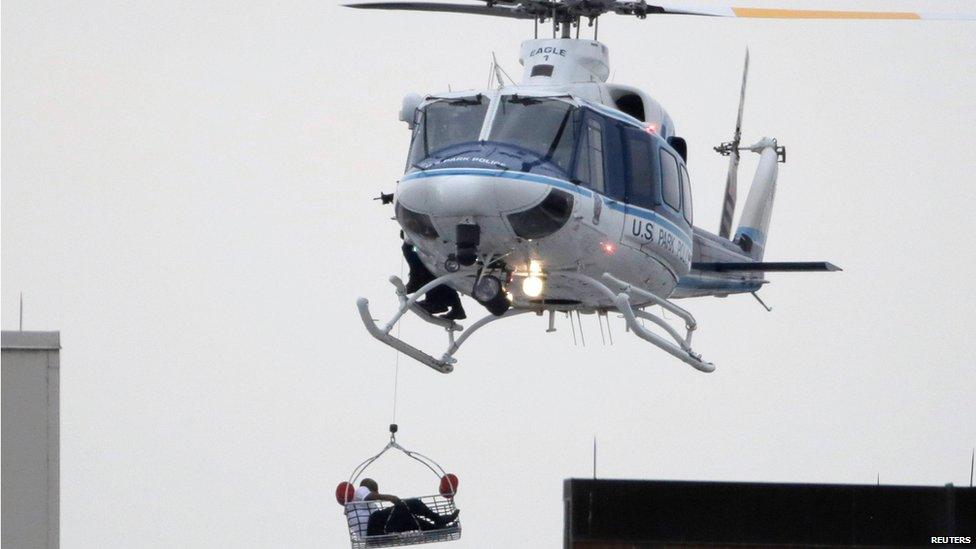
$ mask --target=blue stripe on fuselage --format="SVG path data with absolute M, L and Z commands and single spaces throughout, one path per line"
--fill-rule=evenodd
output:
M 588 198 L 598 193 L 586 188 L 561 179 L 541 175 L 515 171 L 474 168 L 441 168 L 413 172 L 406 175 L 400 179 L 404 181 L 433 177 L 455 175 L 473 175 L 489 177 L 502 177 L 550 185 Z M 608 198 L 607 206 L 612 209 L 659 223 L 665 226 L 679 237 L 692 249 L 692 243 L 690 233 L 657 213 L 640 207 L 620 202 Z

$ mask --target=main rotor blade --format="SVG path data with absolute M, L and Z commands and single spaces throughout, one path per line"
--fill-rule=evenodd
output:
M 442 12 L 495 16 L 519 19 L 555 18 L 562 22 L 572 22 L 582 17 L 591 18 L 610 12 L 643 18 L 649 15 L 666 14 L 748 18 L 807 19 L 916 20 L 920 19 L 943 20 L 976 20 L 976 13 L 952 13 L 890 12 L 766 8 L 723 6 L 703 6 L 687 5 L 682 2 L 666 0 L 649 5 L 643 0 L 481 0 L 485 5 L 425 2 L 373 2 L 346 4 L 347 8 Z
M 483 15 L 522 19 L 535 19 L 534 15 L 520 10 L 516 7 L 507 7 L 495 5 L 483 6 L 459 4 L 451 4 L 428 2 L 374 2 L 368 3 L 344 4 L 347 7 L 362 9 L 397 10 L 456 13 Z
M 850 19 L 873 20 L 976 20 L 976 13 L 943 13 L 909 12 L 856 11 L 834 10 L 819 10 L 718 6 L 693 6 L 675 2 L 655 2 L 654 6 L 648 5 L 648 14 L 659 13 L 685 15 L 749 18 L 796 19 Z

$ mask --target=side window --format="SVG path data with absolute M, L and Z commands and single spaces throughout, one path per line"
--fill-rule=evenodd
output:
M 683 204 L 682 210 L 685 219 L 691 226 L 693 223 L 693 208 L 692 195 L 690 183 L 690 179 L 686 167 L 682 164 L 681 169 Z
M 601 125 L 597 120 L 588 117 L 582 126 L 577 155 L 576 173 L 575 177 L 582 184 L 600 193 L 605 193 L 603 155 L 603 133 Z
M 660 154 L 662 178 L 662 193 L 664 202 L 676 210 L 680 210 L 681 204 L 680 182 L 679 178 L 678 163 L 675 157 L 665 150 L 661 149 Z
M 655 203 L 654 167 L 652 161 L 652 144 L 649 136 L 640 130 L 628 129 L 626 133 L 627 149 L 627 178 L 626 201 L 630 204 L 645 208 L 651 208 Z
M 590 187 L 590 172 L 588 135 L 586 129 L 586 124 L 584 124 L 579 136 L 578 147 L 576 155 L 576 162 L 574 170 L 574 177 L 576 182 L 585 186 Z
M 624 124 L 613 119 L 594 116 L 602 127 L 603 141 L 604 188 L 606 196 L 613 200 L 624 202 L 626 200 L 627 190 L 626 142 L 627 128 Z

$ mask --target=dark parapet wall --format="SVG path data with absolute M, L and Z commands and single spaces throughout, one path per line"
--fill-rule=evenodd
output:
M 968 543 L 976 542 L 976 488 L 896 486 L 789 484 L 721 482 L 606 480 L 567 479 L 564 484 L 565 516 L 564 545 L 567 549 L 588 548 L 635 548 L 665 545 L 714 546 L 743 545 L 768 546 L 869 547 L 873 546 L 894 547 L 931 545 L 933 537 L 969 537 Z

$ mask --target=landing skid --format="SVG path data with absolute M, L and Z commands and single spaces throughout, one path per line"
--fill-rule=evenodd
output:
M 453 371 L 456 360 L 453 355 L 470 335 L 483 326 L 496 320 L 532 311 L 511 309 L 501 316 L 488 315 L 475 322 L 466 332 L 462 326 L 454 321 L 433 316 L 417 304 L 417 300 L 427 292 L 440 285 L 465 278 L 466 273 L 451 273 L 437 278 L 424 286 L 411 296 L 407 296 L 405 287 L 401 279 L 395 276 L 390 277 L 390 282 L 394 285 L 396 294 L 401 305 L 391 320 L 382 326 L 378 325 L 370 313 L 368 299 L 358 298 L 357 305 L 363 322 L 371 335 L 382 342 L 441 373 L 449 373 Z M 444 328 L 448 335 L 448 349 L 439 359 L 416 348 L 391 334 L 392 330 L 407 311 L 411 311 L 425 321 Z M 455 333 L 465 331 L 460 337 L 455 338 Z
M 609 282 L 621 288 L 621 292 L 617 294 L 613 298 L 618 310 L 624 317 L 629 328 L 639 337 L 651 343 L 696 369 L 706 373 L 716 370 L 714 364 L 702 360 L 700 354 L 694 353 L 691 347 L 691 338 L 698 324 L 689 312 L 669 301 L 614 277 L 608 273 L 604 273 L 603 278 Z M 685 322 L 686 335 L 683 337 L 663 319 L 642 309 L 634 310 L 630 302 L 630 293 L 645 298 L 682 318 Z M 677 345 L 651 332 L 638 322 L 637 318 L 649 320 L 661 327 L 672 337 Z M 612 291 L 600 282 L 591 278 L 589 279 L 608 295 L 613 295 Z
M 463 273 L 452 273 L 436 278 L 409 297 L 400 278 L 393 276 L 389 281 L 394 285 L 400 306 L 392 318 L 381 326 L 371 317 L 368 299 L 358 298 L 357 305 L 363 322 L 370 334 L 380 341 L 441 373 L 451 373 L 457 361 L 454 356 L 461 346 L 475 331 L 494 321 L 526 313 L 542 313 L 550 308 L 543 306 L 536 308 L 513 308 L 500 316 L 488 315 L 476 321 L 466 330 L 457 322 L 429 315 L 416 301 L 427 292 L 440 285 L 460 280 L 469 275 Z M 699 371 L 712 372 L 716 368 L 713 364 L 702 360 L 701 355 L 694 353 L 691 347 L 691 338 L 697 324 L 693 316 L 687 311 L 671 302 L 605 273 L 603 279 L 620 290 L 616 293 L 606 284 L 592 277 L 578 273 L 553 272 L 546 276 L 571 278 L 591 285 L 606 295 L 616 306 L 604 309 L 622 314 L 630 331 Z M 394 336 L 391 332 L 407 311 L 411 311 L 425 321 L 445 329 L 448 336 L 448 348 L 438 359 Z M 631 296 L 639 298 L 641 302 L 649 302 L 675 314 L 685 321 L 685 335 L 683 336 L 665 320 L 643 309 L 634 309 L 631 303 Z M 638 319 L 648 320 L 661 327 L 675 342 L 650 331 L 642 325 Z M 454 333 L 463 331 L 462 335 L 456 338 Z

